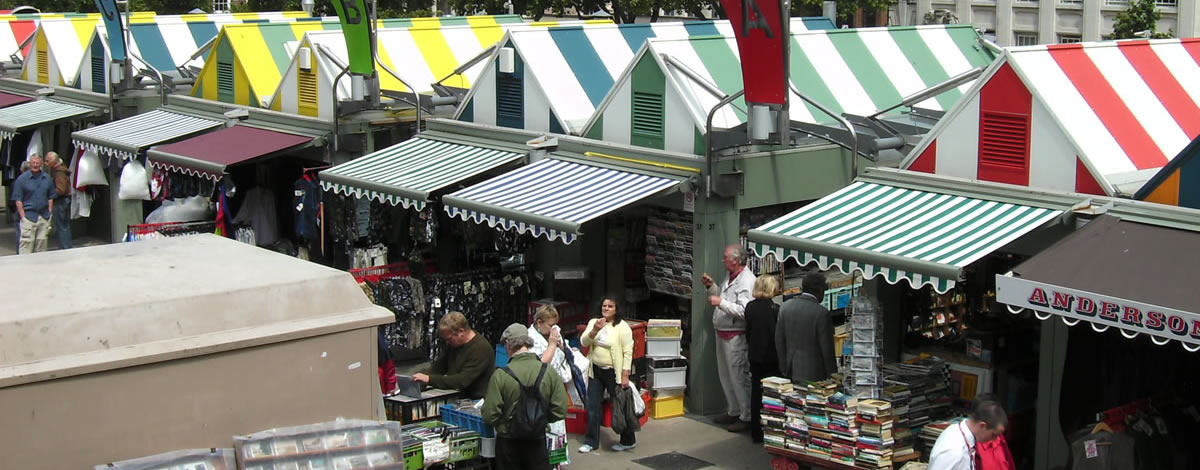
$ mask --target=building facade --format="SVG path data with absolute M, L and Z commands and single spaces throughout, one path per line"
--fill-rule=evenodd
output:
M 974 25 L 1001 46 L 1019 46 L 1041 44 L 1067 43 L 1102 40 L 1103 36 L 1112 33 L 1115 17 L 1129 6 L 1129 0 L 901 0 L 889 12 L 891 23 L 897 25 L 924 24 L 926 13 L 943 10 L 953 13 L 960 22 Z M 1193 0 L 1155 0 L 1162 15 L 1156 29 L 1160 32 L 1174 30 L 1176 38 L 1194 37 L 1200 27 L 1200 3 Z

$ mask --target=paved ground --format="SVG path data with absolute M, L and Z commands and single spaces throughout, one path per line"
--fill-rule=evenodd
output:
M 638 446 L 631 451 L 615 452 L 608 450 L 619 438 L 605 427 L 602 436 L 603 449 L 587 454 L 581 454 L 575 451 L 581 443 L 582 435 L 570 435 L 572 463 L 566 467 L 570 470 L 609 469 L 656 470 L 729 469 L 771 469 L 770 458 L 761 445 L 752 443 L 748 433 L 733 434 L 703 417 L 685 416 L 661 420 L 650 419 L 638 435 Z M 644 465 L 635 461 L 668 453 L 679 453 L 702 462 L 698 462 L 679 456 L 665 456 L 654 460 L 664 464 L 655 466 L 653 460 Z

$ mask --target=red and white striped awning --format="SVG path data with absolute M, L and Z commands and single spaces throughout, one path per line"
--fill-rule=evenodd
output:
M 1103 42 L 1010 48 L 1007 52 L 1009 62 L 1077 149 L 1079 156 L 1090 169 L 1112 187 L 1129 178 L 1123 176 L 1162 168 L 1200 133 L 1200 38 L 1181 39 Z

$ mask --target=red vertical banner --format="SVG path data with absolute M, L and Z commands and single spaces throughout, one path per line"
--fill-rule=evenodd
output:
M 758 104 L 785 106 L 788 94 L 787 62 L 788 44 L 790 37 L 787 26 L 790 19 L 790 0 L 720 0 L 735 32 L 740 56 L 746 102 Z

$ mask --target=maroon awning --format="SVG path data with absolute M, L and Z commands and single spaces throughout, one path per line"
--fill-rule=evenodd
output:
M 1 92 L 0 93 L 0 108 L 6 107 L 30 101 L 32 101 L 32 98 L 24 96 Z
M 228 166 L 288 150 L 303 148 L 312 142 L 312 137 L 292 134 L 239 125 L 221 129 L 178 142 L 153 148 L 147 152 L 151 164 L 166 169 L 195 175 L 215 180 L 220 179 Z

